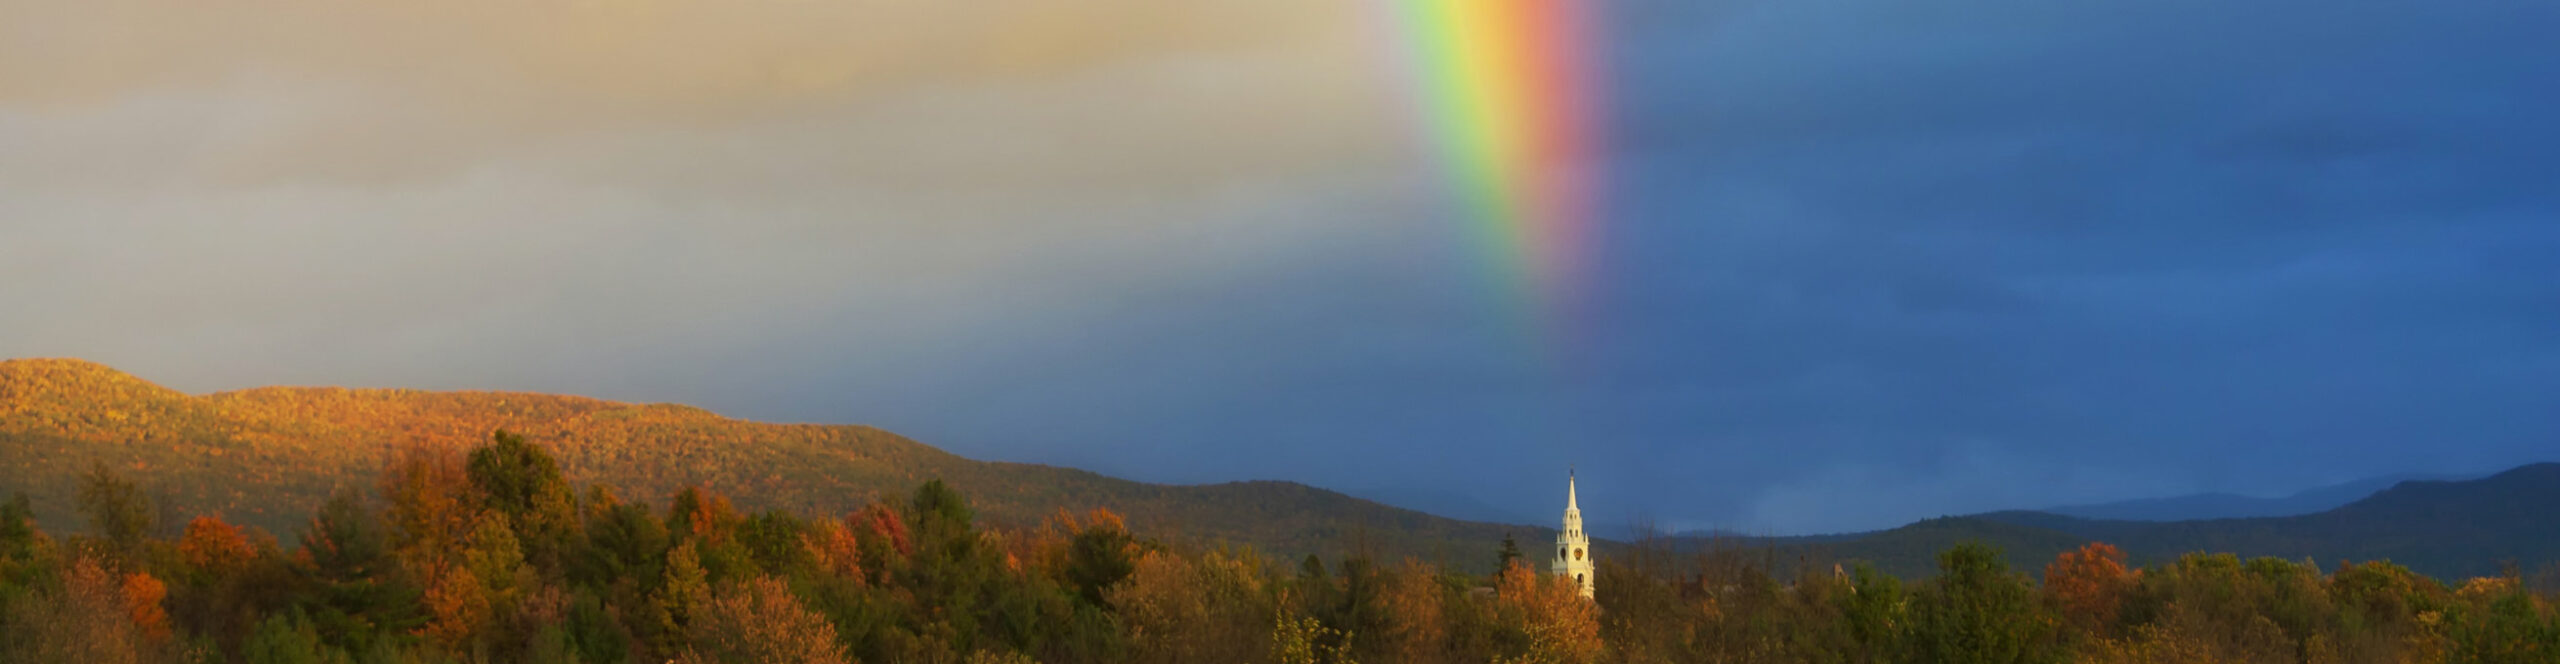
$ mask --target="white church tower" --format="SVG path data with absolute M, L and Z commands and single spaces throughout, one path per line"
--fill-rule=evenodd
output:
M 1574 580 L 1582 597 L 1589 599 L 1594 596 L 1594 563 L 1588 551 L 1589 541 L 1583 529 L 1582 517 L 1579 511 L 1573 474 L 1569 471 L 1567 505 L 1564 511 L 1562 524 L 1557 537 L 1557 553 L 1551 565 L 1552 573 L 1559 576 L 1568 576 Z

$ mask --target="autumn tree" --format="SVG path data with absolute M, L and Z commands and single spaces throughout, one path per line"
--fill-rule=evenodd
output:
M 178 546 L 181 558 L 191 569 L 203 574 L 217 576 L 233 572 L 246 565 L 256 554 L 247 537 L 240 529 L 214 516 L 199 516 L 189 522 Z
M 2359 563 L 2343 563 L 2328 578 L 2328 591 L 2335 604 L 2340 629 L 2339 648 L 2350 659 L 2390 658 L 2402 661 L 2433 661 L 2448 648 L 2441 618 L 2450 598 L 2441 584 L 2388 561 L 2367 561 Z
M 2093 541 L 2077 550 L 2064 552 L 2045 568 L 2043 592 L 2046 601 L 2055 608 L 2065 622 L 2080 633 L 2103 637 L 2115 626 L 2125 596 L 2134 587 L 2135 577 L 2123 564 L 2124 554 L 2113 545 Z
M 687 663 L 760 664 L 836 664 L 850 661 L 837 641 L 837 632 L 830 622 L 801 604 L 781 580 L 765 577 L 724 588 L 701 607 L 688 640 L 692 647 L 678 660 Z
M 423 601 L 430 618 L 425 631 L 438 644 L 452 652 L 469 652 L 491 618 L 491 606 L 477 578 L 459 566 L 451 566 L 439 570 L 425 590 Z
M 1214 551 L 1195 561 L 1170 551 L 1149 551 L 1138 557 L 1127 580 L 1109 587 L 1106 601 L 1117 611 L 1130 637 L 1131 661 L 1172 663 L 1210 661 L 1233 662 L 1253 661 L 1266 650 L 1273 610 L 1264 593 L 1257 559 L 1232 557 Z
M 163 582 L 148 573 L 134 572 L 125 575 L 122 581 L 120 593 L 126 615 L 143 637 L 155 640 L 167 640 L 171 634 L 169 621 L 164 602 L 167 596 L 167 587 Z
M 1393 661 L 1417 663 L 1443 661 L 1448 657 L 1447 630 L 1443 607 L 1446 591 L 1437 568 L 1414 558 L 1409 557 L 1386 576 L 1380 600 L 1386 624 L 1372 642 Z
M 858 514 L 849 519 L 848 525 L 864 535 L 864 564 L 867 570 L 876 576 L 884 572 L 890 561 L 912 555 L 915 551 L 914 538 L 906 520 L 892 505 L 875 502 L 865 506 Z
M 376 485 L 386 504 L 384 520 L 391 545 L 411 568 L 426 574 L 440 568 L 457 554 L 474 528 L 476 518 L 487 500 L 475 486 L 461 454 L 450 446 L 419 444 L 399 448 L 385 465 Z
M 519 604 L 535 585 L 534 571 L 525 563 L 519 543 L 502 515 L 483 520 L 465 542 L 454 563 L 441 569 L 426 595 L 426 603 L 434 617 L 428 630 L 456 652 L 489 652 L 495 643 L 518 643 L 530 634 L 510 633 L 505 629 L 518 614 Z
M 1601 635 L 1617 655 L 1615 659 L 1632 664 L 1647 664 L 1715 659 L 1714 655 L 1699 647 L 1699 632 L 1712 616 L 1704 610 L 1706 603 L 1687 597 L 1673 570 L 1647 564 L 1662 557 L 1624 554 L 1599 561 L 1593 573 L 1601 619 Z M 1648 546 L 1640 540 L 1635 547 Z
M 0 628 L 0 661 L 125 664 L 151 660 L 158 650 L 150 644 L 143 628 L 136 624 L 134 609 L 124 591 L 124 583 L 93 558 L 81 557 L 64 575 L 60 588 L 19 604 Z
M 819 568 L 858 587 L 866 585 L 868 576 L 863 569 L 861 542 L 855 530 L 846 526 L 845 522 L 836 520 L 820 520 L 803 536 L 811 557 Z
M 1568 578 L 1537 574 L 1523 565 L 1516 565 L 1502 573 L 1497 590 L 1499 615 L 1503 625 L 1521 635 L 1526 648 L 1505 655 L 1501 661 L 1510 662 L 1555 664 L 1596 662 L 1603 653 L 1596 604 L 1580 596 L 1578 585 Z
M 666 522 L 675 543 L 692 545 L 710 583 L 722 583 L 754 573 L 752 556 L 735 534 L 743 520 L 727 497 L 702 485 L 692 485 L 682 489 L 672 498 Z
M 2447 619 L 2453 661 L 2468 664 L 2522 664 L 2560 660 L 2560 616 L 2554 616 L 2550 607 L 2526 590 L 2518 578 L 2476 578 L 2466 583 L 2455 595 L 2456 602 Z

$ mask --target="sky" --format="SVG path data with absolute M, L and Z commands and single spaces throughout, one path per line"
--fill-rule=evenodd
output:
M 2171 0 L 1623 0 L 1602 5 L 1604 201 L 1573 353 L 1543 347 L 1442 171 L 1399 28 L 1379 0 L 862 0 L 0 1 L 0 357 L 78 356 L 194 393 L 276 384 L 530 390 L 699 405 L 736 418 L 877 425 L 974 458 L 1058 464 L 1154 482 L 1297 481 L 1466 516 L 1551 521 L 1570 467 L 1592 522 L 1784 534 L 1875 529 L 1940 515 L 2210 491 L 2265 495 L 2398 472 L 2479 472 L 2560 458 L 2560 104 L 2560 5 L 2540 0 L 2314 2 Z

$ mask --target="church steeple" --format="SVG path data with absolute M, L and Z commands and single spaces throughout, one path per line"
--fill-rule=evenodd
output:
M 1582 597 L 1588 599 L 1594 596 L 1594 562 L 1590 554 L 1588 538 L 1583 529 L 1582 519 L 1578 506 L 1577 480 L 1573 471 L 1569 469 L 1567 503 L 1557 538 L 1557 553 L 1551 564 L 1551 572 L 1559 576 L 1568 576 L 1574 580 Z

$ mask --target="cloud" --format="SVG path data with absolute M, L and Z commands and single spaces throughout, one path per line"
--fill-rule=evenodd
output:
M 593 390 L 602 378 L 674 361 L 710 370 L 737 349 L 831 334 L 877 345 L 918 344 L 957 326 L 988 324 L 1020 310 L 1088 306 L 1057 291 L 1138 289 L 1288 257 L 1359 222 L 1284 214 L 1354 190 L 1410 199 L 1400 104 L 1377 73 L 1378 53 L 1355 4 L 1223 2 L 537 2 L 350 3 L 261 0 L 245 2 L 0 3 L 0 155 L 0 253 L 12 352 L 94 355 L 197 390 L 275 379 L 472 385 L 492 379 L 519 386 Z

